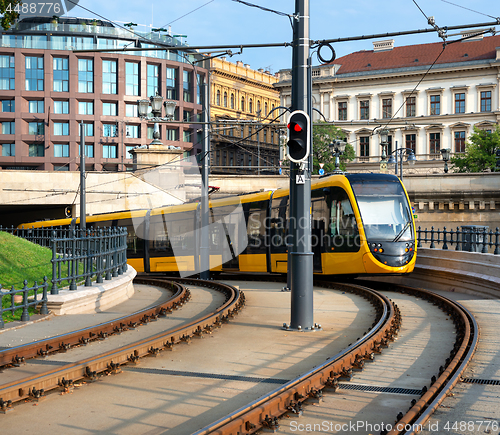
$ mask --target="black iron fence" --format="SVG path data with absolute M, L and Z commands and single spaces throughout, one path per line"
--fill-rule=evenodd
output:
M 60 287 L 67 283 L 70 290 L 76 290 L 78 282 L 90 287 L 94 280 L 98 284 L 123 274 L 127 268 L 127 228 L 103 228 L 82 230 L 78 229 L 58 228 L 30 228 L 26 229 L 4 228 L 0 227 L 0 231 L 5 231 L 52 250 L 52 276 L 50 281 L 45 277 L 43 285 L 39 285 L 35 282 L 34 287 L 27 287 L 28 282 L 24 280 L 24 288 L 16 290 L 13 285 L 10 290 L 4 291 L 0 285 L 0 328 L 4 327 L 3 313 L 22 309 L 21 321 L 29 320 L 28 308 L 38 306 L 41 314 L 47 314 L 47 292 L 50 284 L 50 294 L 58 294 Z
M 436 248 L 436 245 L 441 246 L 442 250 L 453 249 L 459 251 L 486 253 L 491 253 L 496 255 L 500 255 L 500 234 L 498 226 L 495 231 L 489 230 L 487 226 L 469 225 L 467 226 L 457 227 L 455 231 L 452 229 L 448 231 L 445 226 L 442 230 L 432 227 L 429 231 L 426 227 L 423 231 L 419 225 L 417 232 L 418 247 L 423 247 Z

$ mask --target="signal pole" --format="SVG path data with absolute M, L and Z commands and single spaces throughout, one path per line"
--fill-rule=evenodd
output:
M 311 247 L 311 176 L 310 159 L 306 158 L 302 163 L 290 162 L 290 232 L 292 236 L 292 250 L 289 256 L 288 273 L 290 277 L 291 301 L 291 317 L 290 328 L 297 330 L 314 330 L 313 313 L 313 255 Z M 309 7 L 309 0 L 296 0 L 293 40 L 292 75 L 292 112 L 299 110 L 308 113 L 310 96 L 308 82 L 308 61 L 310 48 Z M 312 135 L 311 128 L 308 130 L 310 141 Z

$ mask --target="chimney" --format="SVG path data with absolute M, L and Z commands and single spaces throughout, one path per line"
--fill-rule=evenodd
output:
M 373 51 L 375 52 L 392 50 L 394 47 L 394 39 L 388 39 L 390 40 L 377 41 L 373 42 Z

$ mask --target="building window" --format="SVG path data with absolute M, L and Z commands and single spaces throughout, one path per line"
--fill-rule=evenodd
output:
M 416 134 L 406 134 L 405 137 L 405 147 L 413 150 L 414 154 L 416 154 Z
M 2 156 L 6 157 L 11 156 L 15 156 L 15 144 L 2 144 Z
M 154 96 L 160 93 L 159 82 L 160 77 L 159 76 L 159 66 L 155 65 L 147 64 L 147 97 Z
M 178 137 L 179 137 L 178 133 L 178 129 L 174 129 L 168 128 L 166 130 L 166 140 L 173 141 L 178 141 Z
M 253 113 L 253 100 L 251 99 L 249 99 L 249 109 L 248 107 L 249 113 Z
M 176 100 L 178 100 L 177 87 L 177 69 L 173 68 L 167 68 L 166 71 L 166 92 L 167 90 L 166 97 L 167 99 Z
M 93 74 L 93 59 L 78 59 L 78 93 L 94 93 Z
M 69 157 L 69 144 L 54 144 L 54 157 Z
M 53 58 L 53 91 L 58 92 L 69 92 L 69 73 L 68 58 Z
M 439 154 L 440 152 L 440 133 L 430 133 L 429 137 L 430 141 L 430 151 L 429 149 L 430 154 Z
M 86 157 L 93 158 L 94 156 L 94 145 L 92 144 L 86 144 L 85 147 Z M 78 156 L 82 155 L 81 154 L 81 147 L 79 144 L 78 151 Z
M 118 107 L 116 102 L 103 102 L 103 115 L 108 116 L 117 116 L 118 111 Z
M 0 55 L 0 90 L 15 90 L 15 57 L 10 55 Z
M 221 100 L 221 94 L 220 90 L 217 90 L 216 97 L 216 105 L 219 106 L 220 106 Z
M 92 115 L 94 114 L 94 102 L 79 102 L 78 105 L 79 110 L 79 114 Z
M 455 113 L 465 113 L 465 93 L 456 93 L 455 96 Z
M 204 80 L 204 76 L 200 74 L 197 74 L 197 94 L 196 103 L 200 105 L 204 104 L 203 103 L 203 95 L 204 97 L 203 90 Z
M 130 152 L 136 148 L 136 146 L 126 146 L 126 150 L 125 157 L 127 159 L 133 159 L 133 154 L 134 153 Z
M 430 115 L 440 115 L 440 95 L 431 95 L 430 98 Z
M 126 137 L 129 138 L 140 138 L 140 126 L 136 125 L 127 125 L 126 128 Z
M 223 99 L 224 103 L 224 107 L 227 107 L 228 100 L 227 97 L 227 92 L 224 92 L 224 101 Z
M 338 105 L 338 119 L 341 120 L 347 120 L 347 102 L 339 102 Z
M 3 121 L 1 122 L 2 126 L 2 134 L 15 134 L 15 121 Z
M 103 60 L 102 83 L 102 92 L 105 94 L 117 94 L 117 61 L 111 61 Z
M 360 157 L 369 157 L 370 154 L 369 149 L 369 136 L 362 136 L 364 137 L 360 137 Z
M 54 101 L 54 113 L 57 114 L 68 114 L 69 112 L 69 101 L 65 100 L 60 100 L 62 101 Z
M 44 91 L 44 57 L 37 57 L 25 56 L 25 89 L 28 91 Z
M 29 112 L 30 113 L 44 113 L 44 101 L 42 100 L 30 100 L 29 102 L 28 100 Z
M 245 111 L 245 99 L 243 96 L 241 99 L 241 111 Z
M 490 112 L 491 110 L 491 91 L 481 91 L 480 96 L 480 111 L 483 112 Z
M 411 96 L 406 99 L 406 117 L 415 117 L 416 115 L 416 97 L 413 97 Z
M 29 157 L 44 157 L 45 149 L 44 144 L 30 144 L 29 147 Z
M 183 141 L 186 142 L 192 142 L 192 130 L 184 130 L 183 133 Z
M 43 122 L 29 122 L 28 127 L 29 127 L 28 132 L 29 135 L 44 135 L 44 131 L 45 123 Z
M 128 117 L 138 117 L 138 106 L 135 104 L 126 104 L 125 107 L 125 116 Z
M 183 73 L 183 101 L 186 102 L 192 102 L 191 88 L 192 76 L 192 72 L 184 70 Z
M 118 135 L 118 131 L 117 124 L 103 124 L 103 137 L 117 137 Z
M 69 135 L 69 123 L 67 122 L 54 122 L 54 136 L 64 136 Z
M 369 100 L 363 100 L 361 101 L 360 102 L 360 118 L 361 120 L 365 120 L 369 119 Z
M 103 150 L 102 148 L 103 154 L 103 158 L 117 158 L 117 149 L 116 145 L 103 145 Z
M 92 122 L 85 122 L 84 124 L 83 122 L 84 132 L 84 136 L 94 136 L 94 123 Z M 78 123 L 79 127 L 79 135 L 81 130 L 80 125 L 82 124 Z
M 392 135 L 389 135 L 388 138 L 386 153 L 388 155 L 390 155 L 392 153 L 393 149 L 392 139 L 393 139 Z
M 125 95 L 139 96 L 139 64 L 131 62 L 125 62 Z
M 15 100 L 0 100 L 0 110 L 2 113 L 7 112 L 15 112 Z
M 186 110 L 184 110 L 183 113 L 183 121 L 185 122 L 189 122 L 193 120 L 194 120 L 193 113 L 193 112 Z
M 466 134 L 465 131 L 455 131 L 454 134 L 455 149 L 455 153 L 464 153 L 465 151 L 465 138 Z
M 382 117 L 383 119 L 387 119 L 392 117 L 392 99 L 383 99 L 382 102 Z
M 231 97 L 230 101 L 231 107 L 230 105 L 231 109 L 233 109 L 234 111 L 235 107 L 235 99 L 234 94 L 231 94 Z

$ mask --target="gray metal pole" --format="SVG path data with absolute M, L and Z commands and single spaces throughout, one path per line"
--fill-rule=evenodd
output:
M 80 126 L 80 134 L 81 138 L 80 143 L 80 229 L 86 229 L 86 203 L 85 164 L 85 134 L 84 130 L 85 126 L 82 119 Z
M 291 275 L 291 318 L 290 327 L 293 329 L 310 330 L 314 329 L 313 314 L 313 255 L 311 247 L 311 218 L 310 214 L 311 198 L 311 168 L 308 159 L 303 170 L 296 164 L 291 161 L 290 182 L 290 226 L 293 233 L 293 245 L 288 266 L 288 270 Z M 308 84 L 308 61 L 310 48 L 309 31 L 309 0 L 296 0 L 296 18 L 294 24 L 292 68 L 292 111 L 301 110 L 308 112 L 310 108 L 309 101 L 311 97 Z M 296 184 L 296 175 L 303 173 L 305 180 L 305 184 Z
M 205 112 L 204 120 L 207 122 L 204 126 L 204 138 L 202 144 L 202 183 L 201 206 L 201 223 L 200 246 L 200 278 L 206 280 L 210 279 L 209 250 L 209 213 L 208 190 L 208 182 L 210 158 L 210 143 L 208 123 L 210 119 L 208 93 L 208 75 L 207 77 L 207 82 L 204 86 Z

